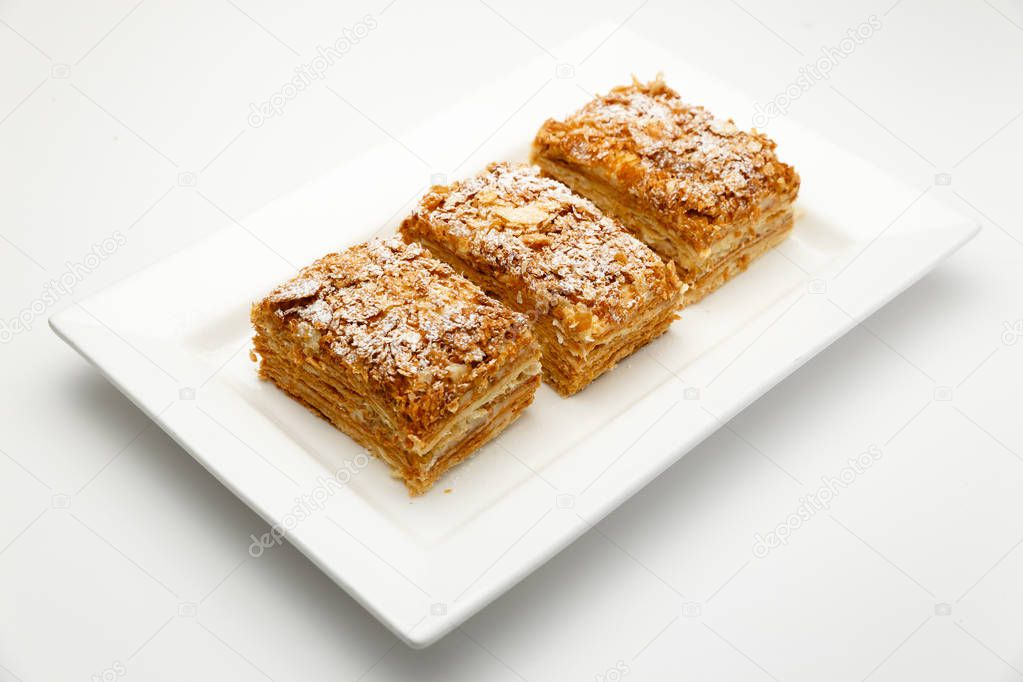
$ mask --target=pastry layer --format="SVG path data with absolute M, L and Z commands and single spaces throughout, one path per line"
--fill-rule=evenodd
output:
M 734 253 L 756 251 L 746 247 L 775 232 L 778 221 L 791 212 L 799 187 L 799 175 L 775 156 L 775 143 L 761 133 L 740 131 L 731 120 L 716 119 L 702 108 L 689 106 L 659 78 L 651 83 L 618 87 L 590 102 L 563 121 L 547 120 L 534 139 L 533 159 L 547 174 L 567 184 L 615 217 L 658 253 L 676 263 L 683 281 L 696 288 L 720 265 L 734 260 Z M 697 297 L 689 293 L 687 303 Z
M 352 393 L 339 384 L 315 376 L 309 366 L 296 365 L 287 356 L 264 349 L 259 373 L 318 415 L 324 418 L 349 435 L 373 455 L 388 464 L 396 476 L 403 480 L 412 496 L 425 493 L 446 471 L 468 457 L 478 448 L 505 428 L 531 403 L 540 381 L 540 366 L 532 356 L 482 399 L 452 416 L 446 433 L 423 452 L 416 453 L 400 447 L 400 440 L 384 420 L 366 409 L 367 405 L 359 395 Z
M 557 318 L 533 316 L 533 331 L 542 349 L 543 379 L 562 395 L 569 396 L 579 391 L 630 354 L 666 331 L 677 316 L 679 301 L 675 298 L 668 298 L 659 305 L 651 306 L 634 320 L 595 342 L 582 343 L 566 338 L 561 327 L 556 325 Z M 500 297 L 500 283 L 493 277 L 473 270 L 463 259 L 436 242 L 424 238 L 421 243 L 432 252 L 474 281 L 486 291 Z
M 536 167 L 493 163 L 484 173 L 453 185 L 433 187 L 399 229 L 406 240 L 419 242 L 510 307 L 529 315 L 543 352 L 544 378 L 565 396 L 577 392 L 624 357 L 665 330 L 681 305 L 684 287 L 677 278 L 673 264 L 664 262 L 619 224 L 601 213 L 594 204 L 572 193 L 565 185 L 541 175 Z
M 791 211 L 780 218 L 776 228 L 760 235 L 755 239 L 749 241 L 733 251 L 724 259 L 720 261 L 712 268 L 700 274 L 685 295 L 686 305 L 695 304 L 735 276 L 745 271 L 753 261 L 786 239 L 791 232 L 793 221 Z
M 407 245 L 394 238 L 373 241 L 321 259 L 253 306 L 254 348 L 260 359 L 260 374 L 343 430 L 392 467 L 414 495 L 425 491 L 435 479 L 506 425 L 530 402 L 539 381 L 539 349 L 524 317 L 503 307 L 417 245 Z

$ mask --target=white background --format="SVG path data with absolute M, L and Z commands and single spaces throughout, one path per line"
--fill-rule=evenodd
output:
M 677 679 L 1023 679 L 1023 371 L 1023 228 L 1016 217 L 1023 143 L 1023 5 L 1006 0 L 966 1 L 642 3 L 453 3 L 431 11 L 409 0 L 364 3 L 128 0 L 84 3 L 0 2 L 0 319 L 5 322 L 0 369 L 0 680 L 343 679 L 530 680 Z M 266 530 L 261 522 L 45 327 L 46 316 L 248 214 L 266 201 L 377 145 L 407 147 L 401 136 L 481 83 L 546 53 L 552 65 L 579 63 L 591 50 L 615 50 L 615 34 L 576 55 L 548 53 L 586 27 L 608 21 L 638 33 L 767 102 L 872 14 L 882 27 L 791 103 L 787 114 L 978 220 L 983 232 L 952 259 L 763 398 L 549 564 L 428 651 L 410 651 L 289 546 L 248 557 L 249 534 Z M 368 14 L 377 26 L 318 81 L 258 128 L 249 125 L 250 103 L 267 100 L 302 64 Z M 753 556 L 754 535 L 768 533 L 857 454 L 879 447 L 878 460 L 764 558 Z M 71 294 L 42 299 L 43 289 L 114 233 L 127 241 L 80 278 Z M 408 163 L 421 166 L 424 178 L 445 172 L 408 146 Z M 507 116 L 513 116 L 530 93 L 508 93 Z M 484 139 L 450 140 L 468 154 Z M 10 321 L 21 316 L 33 329 L 19 333 Z M 725 112 L 745 126 L 752 112 Z

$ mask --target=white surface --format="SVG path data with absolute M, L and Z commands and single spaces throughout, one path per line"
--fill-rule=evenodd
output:
M 406 649 L 296 552 L 284 546 L 247 561 L 248 535 L 266 528 L 47 330 L 42 316 L 0 350 L 5 379 L 0 557 L 0 597 L 0 659 L 12 680 L 88 677 L 123 664 L 127 679 L 219 678 L 512 679 L 594 678 L 622 663 L 635 680 L 667 676 L 802 679 L 1015 679 L 1022 668 L 1021 572 L 1020 345 L 1007 331 L 1021 318 L 1020 227 L 1013 219 L 1023 93 L 999 80 L 1021 68 L 1023 11 L 1009 2 L 958 4 L 907 0 L 891 5 L 727 4 L 713 9 L 673 4 L 588 9 L 661 43 L 766 102 L 798 76 L 798 69 L 874 12 L 883 27 L 794 103 L 788 113 L 982 221 L 986 229 L 965 250 L 760 401 L 532 577 L 425 653 Z M 14 317 L 97 242 L 119 230 L 128 241 L 74 287 L 78 298 L 199 238 L 280 193 L 383 140 L 428 174 L 450 172 L 543 82 L 496 100 L 460 146 L 408 136 L 422 117 L 445 110 L 464 84 L 514 67 L 579 27 L 566 9 L 544 17 L 523 7 L 464 4 L 440 18 L 401 0 L 387 9 L 303 7 L 290 15 L 257 3 L 173 5 L 151 0 L 127 16 L 131 3 L 86 6 L 2 5 L 0 47 L 4 56 L 0 135 L 7 200 L 2 205 L 3 320 Z M 366 12 L 377 14 L 380 26 L 328 73 L 328 83 L 373 123 L 321 86 L 302 93 L 258 130 L 246 127 L 249 104 L 267 98 L 301 64 Z M 788 545 L 754 561 L 752 538 L 773 528 L 828 476 L 874 442 L 883 456 L 832 505 L 797 529 Z M 71 64 L 70 79 L 50 79 L 54 63 Z M 174 186 L 186 170 L 198 173 L 197 188 Z M 47 315 L 71 304 L 63 297 L 42 305 Z M 952 173 L 950 187 L 933 182 L 941 172 Z M 950 616 L 936 615 L 935 603 L 949 603 Z M 583 52 L 549 60 L 579 63 Z M 616 49 L 613 35 L 594 54 Z
M 250 346 L 249 304 L 295 272 L 289 263 L 304 263 L 339 247 L 338 225 L 348 225 L 342 245 L 393 232 L 404 214 L 393 199 L 422 191 L 419 174 L 404 172 L 385 149 L 373 150 L 302 189 L 282 197 L 236 225 L 50 318 L 54 329 L 215 476 L 275 528 L 275 534 L 249 546 L 257 560 L 285 536 L 401 638 L 414 647 L 429 646 L 538 567 L 799 366 L 917 280 L 978 231 L 973 221 L 895 181 L 878 169 L 790 124 L 776 130 L 787 160 L 808 177 L 800 197 L 800 219 L 792 237 L 720 293 L 687 310 L 665 336 L 634 355 L 584 393 L 566 401 L 544 386 L 525 416 L 470 461 L 443 478 L 429 494 L 412 501 L 382 463 L 369 463 L 360 447 L 269 384 L 259 381 L 246 351 Z M 517 119 L 503 126 L 463 166 L 472 174 L 492 159 L 527 161 L 530 138 L 546 116 L 576 109 L 587 96 L 560 78 L 535 95 Z M 625 29 L 615 42 L 638 72 L 668 71 L 686 83 L 691 96 L 716 111 L 746 110 L 752 104 L 711 78 Z M 497 80 L 425 126 L 424 137 L 456 140 L 475 110 L 547 66 L 541 58 L 507 78 Z M 575 74 L 605 91 L 619 79 L 614 64 L 595 56 Z M 891 209 L 914 203 L 896 225 L 888 225 Z M 615 29 L 611 24 L 582 35 L 584 44 Z M 851 186 L 872 199 L 864 203 L 848 193 Z M 365 181 L 386 176 L 387 186 Z

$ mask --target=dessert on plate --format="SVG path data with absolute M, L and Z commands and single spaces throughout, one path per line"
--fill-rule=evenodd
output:
M 595 98 L 563 120 L 546 120 L 533 143 L 533 159 L 546 174 L 563 182 L 620 221 L 651 248 L 677 264 L 681 278 L 689 285 L 685 303 L 696 302 L 748 267 L 749 263 L 786 238 L 793 226 L 793 206 L 801 181 L 793 168 L 777 160 L 774 142 L 761 133 L 740 131 L 731 120 L 718 119 L 703 108 L 686 104 L 659 76 L 655 81 L 616 87 L 607 94 Z
M 407 241 L 420 243 L 511 308 L 529 316 L 542 351 L 544 377 L 561 395 L 573 395 L 635 350 L 663 333 L 676 317 L 685 288 L 676 275 L 674 265 L 661 258 L 593 204 L 556 180 L 543 176 L 536 166 L 494 163 L 477 176 L 446 186 L 433 186 L 399 229 Z
M 414 496 L 426 492 L 443 473 L 466 458 L 512 423 L 531 402 L 540 381 L 539 349 L 525 317 L 496 302 L 446 264 L 431 257 L 423 247 L 394 238 L 372 240 L 318 260 L 252 306 L 251 317 L 255 329 L 254 350 L 260 361 L 259 374 L 343 431 L 389 465 Z

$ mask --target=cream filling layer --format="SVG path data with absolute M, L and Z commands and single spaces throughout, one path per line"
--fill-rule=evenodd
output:
M 508 372 L 502 380 L 494 384 L 491 388 L 456 415 L 424 449 L 417 448 L 414 452 L 420 457 L 430 456 L 430 461 L 424 470 L 428 472 L 447 451 L 461 442 L 464 437 L 474 429 L 490 419 L 495 408 L 501 404 L 490 405 L 541 373 L 540 363 L 536 360 L 530 359 Z

